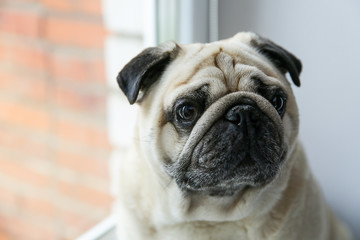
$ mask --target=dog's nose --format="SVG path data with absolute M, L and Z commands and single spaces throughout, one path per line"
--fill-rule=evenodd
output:
M 236 125 L 241 126 L 245 126 L 250 127 L 256 125 L 256 124 L 259 120 L 260 116 L 259 111 L 251 104 L 242 104 L 234 106 L 228 110 L 225 116 L 225 119 L 231 122 Z

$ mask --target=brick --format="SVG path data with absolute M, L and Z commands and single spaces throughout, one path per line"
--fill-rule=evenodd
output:
M 49 87 L 47 82 L 44 76 L 36 76 L 33 74 L 27 74 L 21 71 L 0 69 L 0 92 L 8 95 L 15 96 L 19 99 L 29 100 L 34 101 L 41 103 L 46 101 L 48 97 L 48 93 Z
M 35 195 L 27 194 L 29 195 L 20 194 L 13 189 L 11 191 L 8 187 L 0 186 L 0 198 L 1 206 L 9 208 L 10 207 L 16 209 L 16 212 L 21 212 L 29 215 L 29 213 L 37 217 L 44 217 L 48 219 L 55 217 L 55 208 L 54 204 L 50 200 L 46 200 L 42 199 Z M 6 185 L 5 183 L 2 185 Z
M 78 82 L 84 82 L 84 83 L 89 81 L 88 74 L 87 75 L 88 69 L 86 63 L 83 61 L 72 58 L 68 58 L 54 57 L 52 60 L 51 67 L 52 65 L 51 74 L 56 77 L 59 78 L 74 80 Z
M 85 123 L 80 123 L 72 121 L 62 118 L 63 119 L 58 119 L 58 121 L 55 134 L 61 138 L 70 141 L 80 143 L 86 146 L 104 149 L 110 149 L 110 146 L 107 137 L 106 129 L 96 126 Z
M 2 231 L 0 231 L 0 240 L 11 240 L 9 236 L 8 236 Z
M 0 11 L 0 31 L 29 37 L 38 37 L 41 35 L 41 31 L 42 17 L 36 14 L 32 13 L 22 12 L 10 10 L 3 8 Z
M 92 82 L 104 84 L 105 82 L 105 73 L 103 59 L 81 59 L 71 55 L 65 56 L 56 56 L 56 55 L 52 58 L 51 67 L 51 74 L 55 77 L 60 79 L 69 80 L 73 80 L 77 82 L 84 83 L 88 83 Z
M 76 46 L 80 48 L 93 48 L 102 49 L 104 44 L 105 30 L 100 22 L 89 21 L 77 19 L 68 19 L 52 17 L 48 17 L 46 23 L 46 27 L 45 34 L 47 40 L 57 44 L 70 45 Z
M 44 224 L 36 223 L 32 220 L 23 218 L 19 216 L 13 216 L 5 215 L 4 213 L 0 213 L 0 223 L 1 229 L 5 232 L 7 237 L 11 239 L 22 240 L 42 240 L 55 239 L 59 239 L 55 231 L 49 228 L 44 226 Z
M 96 91 L 87 90 L 85 86 L 83 89 L 63 86 L 57 86 L 54 90 L 54 100 L 57 106 L 67 109 L 75 111 L 87 112 L 93 114 L 98 114 L 103 117 L 105 114 L 106 105 L 105 92 L 101 93 Z
M 40 1 L 41 0 L 4 0 L 8 2 L 13 2 L 18 4 L 20 5 L 21 6 L 28 6 L 30 5 L 25 5 L 25 4 L 30 4 L 28 3 L 32 4 L 30 3 L 36 3 Z M 24 4 L 24 5 L 21 5 L 20 4 Z
M 58 180 L 58 185 L 59 193 L 67 197 L 82 203 L 84 204 L 88 204 L 94 207 L 106 208 L 110 208 L 110 204 L 111 204 L 113 200 L 109 193 L 105 192 L 109 189 L 104 189 L 104 191 L 100 191 L 96 189 L 94 189 L 89 186 L 84 186 L 79 184 L 71 183 L 66 181 L 60 180 Z
M 24 44 L 23 46 L 17 45 L 13 45 L 2 42 L 1 45 L 4 49 L 0 55 L 0 61 L 6 62 L 10 62 L 21 67 L 26 68 L 40 70 L 44 71 L 46 66 L 47 59 L 47 55 L 45 54 L 43 49 L 36 48 L 30 47 Z
M 1 206 L 15 206 L 17 205 L 19 201 L 18 202 L 18 197 L 14 192 L 3 186 L 1 186 L 6 184 L 0 182 L 0 198 Z
M 92 15 L 100 16 L 102 12 L 101 1 L 102 0 L 76 0 L 78 1 L 70 0 L 41 0 L 45 7 L 54 11 L 60 12 L 81 13 L 85 14 Z
M 92 74 L 94 79 L 104 84 L 106 84 L 106 79 L 105 68 L 104 59 L 99 59 L 101 60 L 94 60 L 92 63 L 91 68 L 92 66 L 92 70 L 91 74 Z M 115 79 L 114 80 L 115 82 Z
M 12 101 L 3 99 L 0 99 L 0 122 L 4 122 L 11 125 L 25 127 L 35 130 L 43 132 L 48 132 L 50 128 L 51 121 L 50 114 L 46 109 L 46 108 L 38 106 L 39 107 L 32 106 L 23 102 Z
M 35 187 L 39 189 L 43 189 L 46 190 L 50 186 L 52 182 L 51 180 L 52 180 L 50 176 L 36 171 L 32 169 L 31 169 L 25 165 L 10 159 L 3 155 L 0 159 L 0 174 L 4 176 L 9 176 L 19 183 L 23 183 L 30 184 Z
M 6 56 L 5 58 L 7 51 L 6 46 L 0 38 L 0 61 L 2 61 L 6 60 Z
M 70 169 L 74 171 L 78 174 L 84 173 L 92 176 L 99 177 L 103 179 L 108 179 L 109 177 L 108 165 L 107 156 L 103 156 L 103 158 L 99 159 L 89 154 L 74 153 L 62 150 L 58 152 L 57 157 L 57 162 L 59 166 L 64 167 Z
M 108 170 L 107 155 L 109 148 L 104 120 L 106 107 L 105 71 L 102 56 L 105 32 L 101 20 L 101 0 L 15 0 L 6 0 L 5 4 L 0 4 L 0 178 L 5 181 L 0 181 L 0 240 L 15 239 L 73 239 L 98 222 L 110 212 L 110 207 L 113 200 L 107 192 Z M 64 209 L 58 208 L 71 202 L 75 203 Z M 58 148 L 64 142 L 68 144 L 63 150 Z M 77 119 L 79 115 L 88 122 L 84 123 Z M 67 119 L 69 111 L 73 119 Z M 22 10 L 13 10 L 20 6 Z M 90 55 L 84 52 L 91 50 Z M 60 177 L 67 181 L 57 180 Z M 11 10 L 6 7 L 11 6 Z
M 30 135 L 18 130 L 16 131 L 8 126 L 6 127 L 0 127 L 0 148 L 6 149 L 9 151 L 17 152 L 21 148 L 21 153 L 29 157 L 32 157 L 43 160 L 47 160 L 49 155 L 50 150 L 47 142 L 44 142 L 47 140 L 41 140 L 37 139 L 37 136 Z
M 51 219 L 56 217 L 55 212 L 56 214 L 56 208 L 54 204 L 48 200 L 41 199 L 35 196 L 21 196 L 19 200 L 21 205 L 20 206 L 22 209 L 22 211 L 28 213 L 26 214 L 31 214 L 38 217 L 45 217 L 46 220 L 51 220 Z

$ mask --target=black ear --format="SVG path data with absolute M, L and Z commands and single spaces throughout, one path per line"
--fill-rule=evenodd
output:
M 289 72 L 290 75 L 294 84 L 299 87 L 300 85 L 300 81 L 299 76 L 301 72 L 302 68 L 301 61 L 297 58 L 291 53 L 280 46 L 267 39 L 260 37 L 252 40 L 252 44 L 258 49 L 260 53 L 264 55 L 269 59 L 284 73 Z
M 117 77 L 117 81 L 121 89 L 127 97 L 131 105 L 137 101 L 140 90 L 145 94 L 152 84 L 159 79 L 161 75 L 167 66 L 176 56 L 179 51 L 180 47 L 176 43 L 172 42 L 167 42 L 157 47 L 153 47 L 145 49 L 128 63 L 124 67 L 119 73 Z

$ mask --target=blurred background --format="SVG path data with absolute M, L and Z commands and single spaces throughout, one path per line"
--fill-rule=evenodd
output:
M 107 109 L 106 101 L 108 90 L 106 82 L 104 58 L 104 42 L 107 34 L 103 22 L 102 1 L 97 0 L 0 0 L 0 239 L 74 239 L 109 215 L 113 199 L 109 191 L 110 180 L 109 175 L 109 155 L 111 147 L 107 135 Z
M 302 60 L 304 69 L 301 76 L 302 86 L 295 89 L 301 114 L 301 138 L 305 146 L 311 167 L 323 190 L 327 200 L 341 218 L 351 226 L 358 239 L 360 238 L 360 192 L 359 188 L 360 150 L 358 136 L 360 132 L 360 118 L 359 101 L 360 80 L 358 75 L 360 48 L 360 2 L 353 0 L 338 1 L 312 0 L 295 1 L 235 0 L 0 0 L 0 240 L 27 239 L 105 239 L 106 232 L 111 232 L 114 224 L 113 212 L 117 186 L 117 167 L 132 137 L 132 128 L 136 112 L 136 106 L 130 106 L 117 87 L 116 76 L 122 66 L 144 48 L 168 40 L 174 40 L 180 43 L 207 42 L 230 37 L 240 31 L 253 31 L 271 39 L 292 52 Z

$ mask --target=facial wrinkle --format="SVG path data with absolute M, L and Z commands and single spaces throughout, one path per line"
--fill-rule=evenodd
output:
M 229 54 L 222 52 L 221 52 L 216 56 L 215 61 L 215 66 L 218 68 L 223 72 L 224 76 L 223 80 L 225 85 L 231 91 L 229 92 L 234 92 L 236 91 L 239 84 L 240 78 L 240 72 L 236 71 L 235 65 L 237 64 L 234 58 L 229 55 Z

